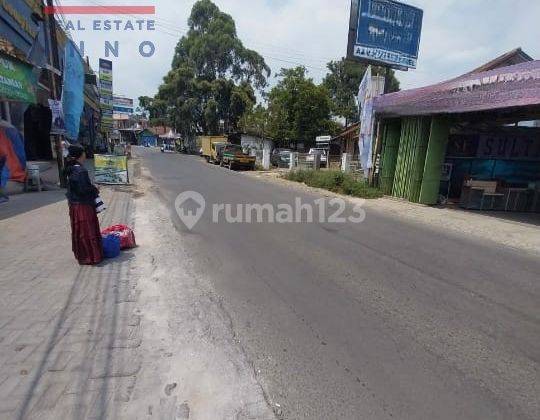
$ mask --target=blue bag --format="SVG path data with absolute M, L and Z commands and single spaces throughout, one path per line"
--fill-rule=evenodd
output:
M 114 234 L 111 234 L 104 236 L 102 241 L 103 245 L 104 258 L 116 258 L 120 253 L 120 237 Z

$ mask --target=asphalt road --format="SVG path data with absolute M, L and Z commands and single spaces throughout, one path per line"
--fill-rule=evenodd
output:
M 376 211 L 369 211 L 363 223 L 230 224 L 225 222 L 213 223 L 211 207 L 214 203 L 294 204 L 296 196 L 309 203 L 320 197 L 247 177 L 206 163 L 193 156 L 162 154 L 148 148 L 136 151 L 142 157 L 172 215 L 179 234 L 189 239 L 189 253 L 199 274 L 208 276 L 232 322 L 233 331 L 269 400 L 285 419 L 540 419 L 540 260 L 516 251 L 408 223 Z M 206 199 L 206 213 L 190 233 L 180 222 L 173 207 L 177 194 L 189 190 L 200 192 Z

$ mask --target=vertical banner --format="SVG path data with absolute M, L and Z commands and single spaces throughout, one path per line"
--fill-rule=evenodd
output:
M 100 105 L 102 117 L 101 122 L 101 131 L 104 133 L 110 133 L 113 129 L 113 80 L 112 61 L 101 59 L 99 61 L 99 79 L 100 101 Z
M 51 110 L 52 116 L 52 121 L 50 134 L 57 135 L 61 135 L 65 134 L 65 122 L 62 105 L 62 102 L 57 100 L 49 99 L 48 102 Z
M 373 102 L 374 98 L 380 95 L 384 92 L 384 78 L 372 76 L 371 66 L 368 66 L 359 88 L 358 99 L 360 110 L 360 130 L 359 147 L 361 164 L 364 171 L 373 168 L 372 153 L 374 123 Z
M 78 140 L 81 116 L 84 105 L 84 70 L 82 58 L 72 41 L 66 42 L 65 53 L 65 59 L 63 80 L 62 101 L 62 107 L 64 111 L 65 131 L 66 137 L 75 142 Z

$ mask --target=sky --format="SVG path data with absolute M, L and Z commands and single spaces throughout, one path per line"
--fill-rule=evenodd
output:
M 417 69 L 406 72 L 398 71 L 397 75 L 403 89 L 418 87 L 448 79 L 462 74 L 518 46 L 534 58 L 540 58 L 540 0 L 406 0 L 406 3 L 422 8 L 424 12 L 423 28 Z M 320 82 L 326 73 L 326 63 L 346 55 L 350 0 L 214 0 L 221 10 L 232 15 L 236 23 L 238 36 L 246 46 L 260 53 L 272 69 L 271 84 L 275 83 L 275 74 L 283 67 L 305 66 L 315 81 Z M 187 20 L 194 0 L 54 0 L 59 5 L 153 5 L 157 8 L 154 16 L 99 15 L 87 16 L 65 15 L 64 20 L 73 24 L 72 37 L 77 43 L 82 40 L 85 44 L 85 55 L 89 56 L 92 67 L 97 70 L 99 57 L 104 57 L 105 41 L 118 41 L 119 57 L 112 57 L 114 72 L 114 93 L 136 98 L 142 95 L 153 96 L 170 66 L 176 43 L 187 30 Z M 156 23 L 155 30 L 125 30 L 97 31 L 92 29 L 92 21 L 120 19 L 124 25 L 129 20 L 135 27 L 137 19 L 153 19 Z M 150 41 L 156 46 L 152 57 L 142 57 L 138 51 L 142 41 Z

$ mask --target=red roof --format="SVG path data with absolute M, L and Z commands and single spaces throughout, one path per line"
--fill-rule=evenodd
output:
M 374 108 L 379 115 L 394 116 L 412 116 L 442 114 L 452 114 L 485 111 L 491 111 L 501 109 L 540 106 L 540 61 L 533 61 L 482 72 L 467 74 L 451 80 L 430 86 L 383 95 L 375 99 Z

